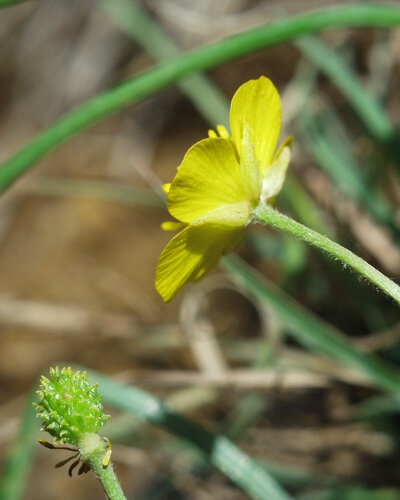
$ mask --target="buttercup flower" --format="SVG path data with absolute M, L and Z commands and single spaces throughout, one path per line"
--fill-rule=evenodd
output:
M 252 211 L 259 204 L 265 205 L 274 203 L 274 199 L 282 187 L 290 159 L 290 136 L 286 139 L 274 153 L 280 131 L 281 121 L 281 110 L 279 94 L 270 80 L 263 76 L 256 80 L 251 80 L 239 87 L 232 99 L 230 113 L 231 137 L 222 125 L 217 126 L 217 132 L 210 130 L 207 138 L 198 142 L 188 150 L 171 184 L 164 184 L 164 190 L 167 194 L 167 207 L 169 212 L 178 222 L 166 222 L 161 226 L 165 230 L 183 229 L 165 246 L 158 260 L 154 285 L 164 301 L 169 302 L 186 282 L 198 280 L 216 266 L 221 256 L 233 250 L 244 237 L 246 227 L 251 220 Z

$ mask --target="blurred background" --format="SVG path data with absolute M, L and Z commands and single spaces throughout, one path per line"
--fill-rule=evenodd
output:
M 294 494 L 306 498 L 351 498 L 365 486 L 376 491 L 376 498 L 400 498 L 398 405 L 373 404 L 376 389 L 357 372 L 301 347 L 285 330 L 271 308 L 255 300 L 220 268 L 195 287 L 187 286 L 171 304 L 165 305 L 155 292 L 153 280 L 157 258 L 170 236 L 160 230 L 160 223 L 168 218 L 160 185 L 172 178 L 187 148 L 204 137 L 210 125 L 226 120 L 230 98 L 241 83 L 264 74 L 273 80 L 282 97 L 284 136 L 295 136 L 289 180 L 278 200 L 278 209 L 336 239 L 395 280 L 400 280 L 399 151 L 396 130 L 400 108 L 400 30 L 341 29 L 255 53 L 186 81 L 187 85 L 172 87 L 83 131 L 43 159 L 32 171 L 11 187 L 0 199 L 0 466 L 10 450 L 29 391 L 52 364 L 79 364 L 150 391 L 211 430 L 225 434 L 266 467 Z M 103 1 L 39 0 L 0 10 L 0 161 L 5 159 L 70 109 L 161 60 L 240 31 L 322 6 L 317 0 L 221 0 Z M 315 315 L 341 330 L 362 352 L 378 352 L 390 363 L 400 363 L 400 331 L 398 309 L 387 299 L 332 260 L 292 238 L 255 226 L 236 253 Z M 205 464 L 178 439 L 152 427 L 132 427 L 129 419 L 110 411 L 113 417 L 105 429 L 113 444 L 113 460 L 128 498 L 153 499 L 240 499 L 246 496 L 223 476 Z M 69 478 L 65 468 L 52 468 L 65 455 L 36 446 L 24 499 L 100 498 L 102 493 L 93 475 Z M 349 3 L 328 1 L 323 6 Z

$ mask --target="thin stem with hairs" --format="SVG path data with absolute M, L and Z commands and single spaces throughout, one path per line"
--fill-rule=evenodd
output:
M 290 234 L 304 241 L 338 259 L 344 264 L 357 272 L 381 290 L 400 305 L 400 287 L 394 282 L 354 253 L 335 242 L 315 231 L 299 223 L 287 216 L 268 206 L 258 205 L 253 212 L 253 219 Z

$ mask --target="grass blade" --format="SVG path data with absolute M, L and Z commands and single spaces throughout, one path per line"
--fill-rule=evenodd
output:
M 181 51 L 143 8 L 134 1 L 128 0 L 101 0 L 102 5 L 122 30 L 135 40 L 157 62 L 165 61 L 181 55 Z M 215 85 L 205 76 L 201 74 L 192 74 L 179 81 L 178 86 L 200 113 L 213 127 L 218 124 L 229 124 L 229 104 L 225 97 Z
M 303 495 L 297 496 L 298 500 L 376 500 L 400 500 L 400 491 L 393 488 L 383 488 L 372 490 L 356 486 L 344 486 L 336 488 L 307 493 Z
M 0 498 L 10 500 L 18 500 L 23 497 L 25 485 L 32 464 L 37 443 L 34 438 L 38 431 L 39 427 L 38 421 L 36 417 L 36 412 L 32 404 L 37 399 L 36 393 L 33 389 L 27 400 L 25 411 L 22 418 L 18 432 L 11 449 L 6 460 L 0 482 Z
M 378 358 L 362 353 L 355 349 L 342 333 L 310 313 L 267 280 L 249 266 L 239 259 L 234 257 L 226 257 L 223 262 L 223 266 L 233 277 L 238 283 L 260 300 L 271 306 L 283 325 L 287 327 L 292 336 L 299 342 L 314 351 L 319 352 L 343 364 L 356 369 L 379 387 L 391 392 L 400 393 L 400 373 L 382 362 Z
M 99 384 L 104 403 L 124 412 L 131 414 L 140 421 L 162 427 L 176 436 L 189 442 L 201 451 L 207 457 L 208 461 L 248 494 L 252 498 L 262 499 L 269 498 L 276 500 L 286 500 L 290 498 L 280 486 L 266 471 L 247 456 L 226 438 L 220 435 L 215 435 L 171 410 L 159 400 L 150 394 L 139 389 L 127 386 L 91 370 L 86 370 L 88 377 L 91 381 Z
M 387 6 L 371 5 L 352 5 L 321 10 L 277 21 L 201 48 L 162 64 L 127 81 L 114 88 L 95 97 L 69 113 L 36 137 L 27 145 L 0 166 L 0 193 L 4 190 L 48 152 L 78 132 L 107 116 L 127 106 L 138 102 L 194 72 L 212 68 L 231 60 L 252 52 L 323 30 L 342 27 L 387 27 L 400 25 L 400 8 Z
M 360 170 L 354 158 L 346 150 L 344 135 L 343 131 L 333 110 L 326 110 L 317 114 L 304 109 L 299 118 L 298 122 L 299 128 L 302 134 L 305 147 L 316 160 L 319 166 L 326 171 L 340 189 L 365 207 L 371 215 L 379 222 L 388 226 L 396 235 L 396 228 L 393 222 L 395 210 L 377 190 L 370 188 L 360 175 Z
M 319 40 L 313 37 L 305 37 L 297 40 L 296 44 L 304 55 L 310 60 L 327 76 L 331 79 L 340 90 L 365 124 L 370 133 L 378 140 L 384 142 L 392 140 L 394 133 L 394 129 L 386 113 L 380 105 L 364 88 L 350 69 L 346 65 L 344 61 L 331 49 L 327 47 Z

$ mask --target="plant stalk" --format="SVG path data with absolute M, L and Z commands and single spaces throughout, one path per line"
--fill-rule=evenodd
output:
M 345 265 L 353 269 L 377 287 L 400 305 L 400 288 L 397 284 L 365 261 L 344 247 L 315 231 L 295 221 L 289 217 L 280 213 L 271 207 L 266 207 L 258 205 L 253 212 L 254 220 L 261 222 L 292 235 L 302 240 L 340 260 Z
M 79 444 L 81 459 L 89 464 L 102 486 L 108 500 L 127 500 L 122 490 L 114 471 L 112 463 L 110 461 L 106 466 L 102 463 L 107 450 L 107 443 L 97 434 L 93 433 L 89 433 L 84 435 Z

